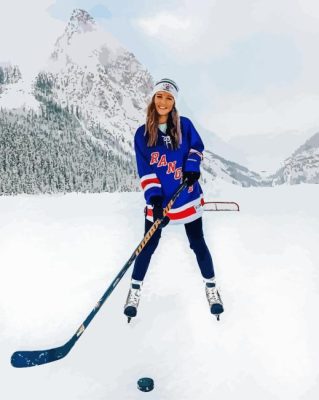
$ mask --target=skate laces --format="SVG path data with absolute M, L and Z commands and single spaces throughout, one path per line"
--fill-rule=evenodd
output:
M 216 286 L 207 286 L 207 285 L 205 286 L 207 298 L 210 304 L 214 304 L 217 303 L 221 304 L 222 303 Z
M 137 307 L 139 302 L 141 290 L 140 288 L 136 289 L 135 289 L 131 287 L 129 293 L 127 301 L 127 305 Z

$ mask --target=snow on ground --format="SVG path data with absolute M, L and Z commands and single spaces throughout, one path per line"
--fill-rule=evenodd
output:
M 317 400 L 319 393 L 319 326 L 318 319 L 319 291 L 318 254 L 319 230 L 318 185 L 305 185 L 247 189 L 219 183 L 205 189 L 206 200 L 234 200 L 240 204 L 241 212 L 204 212 L 204 228 L 208 245 L 212 252 L 217 277 L 226 310 L 218 323 L 209 313 L 203 286 L 195 258 L 188 246 L 183 226 L 169 226 L 164 230 L 161 243 L 153 258 L 143 289 L 138 318 L 128 325 L 122 313 L 128 289 L 131 269 L 67 357 L 55 363 L 27 369 L 13 369 L 10 364 L 10 355 L 17 350 L 44 349 L 60 345 L 70 338 L 104 292 L 115 275 L 127 260 L 142 237 L 143 227 L 143 199 L 140 193 L 0 197 L 0 252 L 1 256 L 0 283 L 0 371 L 2 379 L 0 393 L 2 399 L 64 400 L 87 399 L 133 400 L 146 398 L 156 400 L 256 399 L 260 400 L 285 399 Z M 146 394 L 136 390 L 136 380 L 144 375 L 155 379 L 155 391 Z

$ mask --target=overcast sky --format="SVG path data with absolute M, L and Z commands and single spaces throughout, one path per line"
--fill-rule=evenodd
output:
M 260 135 L 287 132 L 314 132 L 319 130 L 319 56 L 318 52 L 319 34 L 319 2 L 315 0 L 163 0 L 159 2 L 144 0 L 101 0 L 2 0 L 0 19 L 0 62 L 7 61 L 20 64 L 26 73 L 42 65 L 51 51 L 56 39 L 62 32 L 74 8 L 84 8 L 93 15 L 103 27 L 113 33 L 149 70 L 155 78 L 170 77 L 179 83 L 183 99 L 196 117 L 207 128 L 215 132 L 226 140 L 241 135 Z

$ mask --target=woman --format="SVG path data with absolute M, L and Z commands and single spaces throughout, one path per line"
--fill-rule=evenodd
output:
M 124 314 L 130 319 L 136 316 L 141 293 L 142 284 L 152 256 L 159 242 L 161 235 L 161 230 L 168 222 L 184 224 L 190 247 L 195 253 L 199 267 L 205 283 L 205 290 L 211 313 L 218 317 L 224 311 L 222 302 L 216 286 L 215 277 L 212 259 L 204 239 L 202 225 L 202 218 L 203 204 L 202 191 L 198 180 L 200 176 L 200 164 L 204 147 L 201 139 L 190 120 L 184 117 L 179 117 L 175 105 L 178 93 L 178 88 L 175 82 L 169 79 L 162 79 L 155 85 L 147 112 L 146 124 L 138 128 L 134 138 L 137 166 L 146 202 L 145 215 L 145 233 L 149 230 L 155 220 L 163 218 L 163 210 L 182 181 L 187 181 L 187 188 L 180 195 L 156 232 L 136 259 L 132 276 L 131 284 L 124 310 Z

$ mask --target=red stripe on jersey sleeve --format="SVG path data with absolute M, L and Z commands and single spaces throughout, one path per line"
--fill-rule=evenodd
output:
M 144 190 L 146 186 L 152 183 L 160 184 L 160 182 L 158 178 L 149 178 L 151 179 L 147 179 L 141 182 L 141 185 L 143 189 Z

